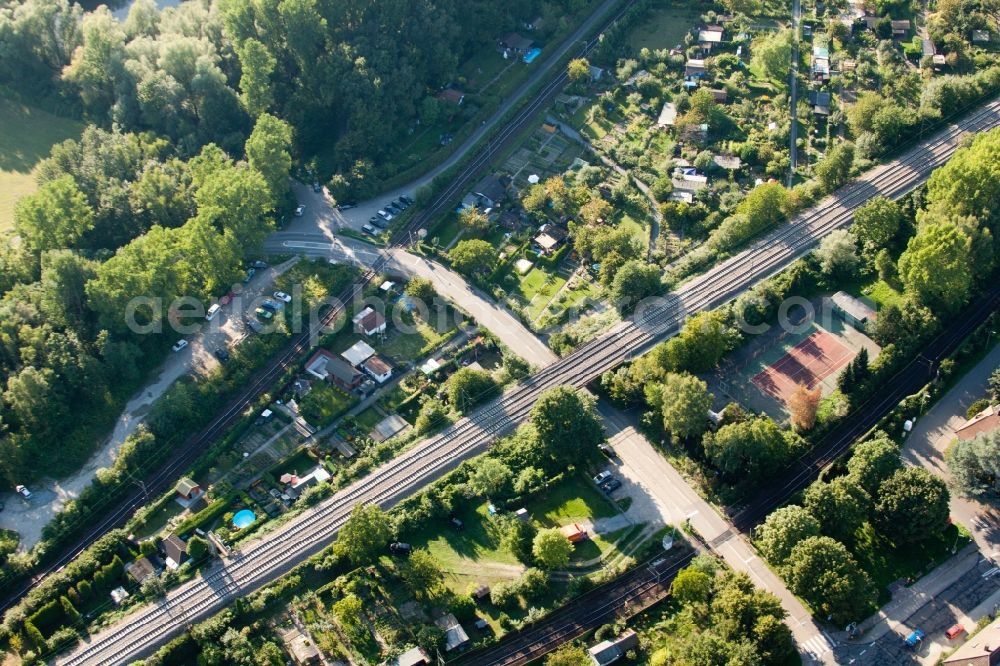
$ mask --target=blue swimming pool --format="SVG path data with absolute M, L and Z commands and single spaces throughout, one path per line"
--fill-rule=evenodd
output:
M 529 50 L 523 57 L 524 62 L 530 64 L 541 54 L 542 50 L 536 47 Z
M 247 527 L 253 523 L 256 519 L 255 513 L 248 509 L 242 509 L 233 516 L 232 522 L 234 527 L 238 529 L 242 529 Z

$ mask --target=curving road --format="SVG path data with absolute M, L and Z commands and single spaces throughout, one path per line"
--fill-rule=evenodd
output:
M 921 143 L 892 162 L 876 168 L 737 255 L 687 283 L 668 296 L 640 303 L 633 318 L 534 375 L 433 438 L 421 443 L 285 525 L 249 543 L 230 558 L 168 594 L 162 601 L 145 607 L 99 633 L 55 661 L 59 664 L 115 664 L 127 662 L 153 650 L 192 622 L 205 618 L 236 598 L 258 588 L 331 543 L 354 505 L 361 502 L 389 507 L 478 453 L 525 419 L 540 392 L 563 383 L 579 387 L 677 332 L 687 315 L 721 305 L 810 251 L 824 235 L 851 222 L 854 209 L 875 195 L 899 198 L 921 183 L 953 154 L 963 135 L 1000 126 L 1000 102 L 994 101 Z

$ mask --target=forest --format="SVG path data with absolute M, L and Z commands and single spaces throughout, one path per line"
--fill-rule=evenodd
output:
M 549 32 L 559 27 L 567 14 L 589 4 L 584 0 L 467 0 L 381 1 L 335 0 L 189 0 L 169 11 L 158 12 L 152 0 L 137 0 L 121 24 L 104 7 L 88 13 L 68 0 L 1 0 L 0 5 L 0 84 L 106 128 L 113 125 L 126 132 L 151 131 L 169 140 L 184 156 L 195 155 L 203 144 L 214 143 L 230 153 L 238 152 L 258 116 L 269 112 L 293 127 L 297 152 L 306 164 L 321 153 L 320 164 L 332 165 L 324 180 L 335 174 L 355 197 L 376 192 L 380 180 L 393 173 L 392 153 L 443 88 L 456 78 L 459 64 L 482 48 L 493 49 L 497 36 L 539 16 L 546 17 Z

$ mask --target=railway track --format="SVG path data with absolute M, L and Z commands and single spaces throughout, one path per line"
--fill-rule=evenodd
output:
M 981 131 L 1000 124 L 1000 102 L 992 102 L 889 164 L 878 167 L 765 238 L 701 276 L 686 283 L 669 296 L 642 303 L 633 318 L 520 383 L 517 387 L 437 435 L 423 442 L 278 529 L 247 545 L 221 566 L 170 593 L 162 602 L 145 608 L 91 640 L 57 663 L 78 665 L 121 663 L 149 651 L 190 623 L 208 615 L 235 596 L 258 588 L 329 544 L 355 504 L 360 502 L 391 506 L 421 486 L 486 448 L 493 440 L 509 432 L 526 417 L 539 394 L 550 387 L 567 384 L 580 387 L 678 330 L 688 315 L 719 306 L 758 281 L 772 275 L 811 249 L 822 236 L 849 223 L 855 208 L 876 194 L 898 199 L 921 183 L 954 152 L 960 137 L 967 132 Z
M 145 490 L 131 489 L 111 512 L 103 515 L 78 538 L 74 548 L 67 549 L 54 559 L 33 579 L 12 590 L 6 590 L 0 608 L 7 609 L 47 575 L 61 568 L 81 554 L 85 548 L 106 532 L 122 524 L 145 503 L 147 495 L 164 491 L 181 472 L 188 467 L 202 450 L 237 421 L 245 411 L 282 377 L 308 347 L 313 331 L 300 334 L 277 359 L 252 377 L 245 388 L 203 429 L 189 438 L 173 452 L 169 461 L 144 480 Z M 453 200 L 492 159 L 527 127 L 538 112 L 548 106 L 569 79 L 564 70 L 543 85 L 530 102 L 515 113 L 459 173 L 450 180 L 449 185 L 428 207 L 417 214 L 403 227 L 394 231 L 391 246 L 405 247 L 416 230 L 424 227 Z M 628 0 L 613 16 L 602 24 L 596 36 L 583 44 L 578 56 L 586 56 L 598 43 L 598 36 L 612 26 L 635 4 L 636 0 Z M 339 296 L 340 303 L 350 303 L 354 294 L 367 286 L 384 266 L 384 258 Z M 329 325 L 342 310 L 338 309 L 329 312 L 315 329 Z

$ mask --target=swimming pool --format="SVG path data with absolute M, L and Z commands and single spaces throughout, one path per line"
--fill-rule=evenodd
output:
M 248 509 L 242 509 L 233 516 L 232 522 L 234 527 L 238 529 L 242 529 L 247 527 L 253 523 L 256 519 L 255 513 Z
M 530 64 L 541 54 L 542 50 L 536 47 L 529 50 L 523 57 L 524 62 Z

